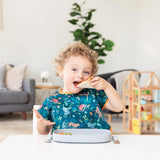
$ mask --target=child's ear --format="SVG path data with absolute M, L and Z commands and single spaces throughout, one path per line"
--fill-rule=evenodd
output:
M 59 65 L 57 68 L 58 74 L 60 77 L 63 77 L 63 67 L 62 69 Z

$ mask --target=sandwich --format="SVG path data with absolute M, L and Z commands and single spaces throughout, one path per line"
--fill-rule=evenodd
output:
M 77 87 L 82 88 L 94 88 L 91 86 L 91 82 L 92 78 L 91 77 L 89 78 L 88 79 L 81 82 L 76 85 Z

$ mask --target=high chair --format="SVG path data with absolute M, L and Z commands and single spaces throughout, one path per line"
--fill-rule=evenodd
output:
M 33 114 L 33 135 L 38 135 L 39 134 L 37 130 L 37 121 L 34 111 Z M 33 108 L 35 109 L 39 109 L 41 105 L 34 105 Z

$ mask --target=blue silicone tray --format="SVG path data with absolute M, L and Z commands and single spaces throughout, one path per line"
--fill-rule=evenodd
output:
M 111 132 L 110 130 L 102 129 L 58 129 L 53 132 L 53 140 L 57 142 L 72 143 L 101 143 L 110 142 L 111 140 Z M 67 134 L 70 132 L 72 135 L 65 135 L 65 132 Z M 62 133 L 60 132 L 64 133 L 64 135 L 59 134 Z

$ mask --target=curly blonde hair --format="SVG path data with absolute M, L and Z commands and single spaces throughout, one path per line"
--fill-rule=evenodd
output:
M 95 75 L 97 72 L 98 68 L 97 64 L 97 60 L 98 54 L 94 51 L 92 50 L 84 44 L 80 42 L 74 42 L 70 44 L 67 47 L 61 51 L 60 52 L 56 59 L 55 60 L 57 67 L 56 71 L 56 75 L 60 75 L 58 73 L 58 68 L 63 68 L 64 66 L 65 60 L 71 57 L 72 56 L 83 56 L 87 58 L 91 62 L 93 66 L 92 70 L 92 74 Z

